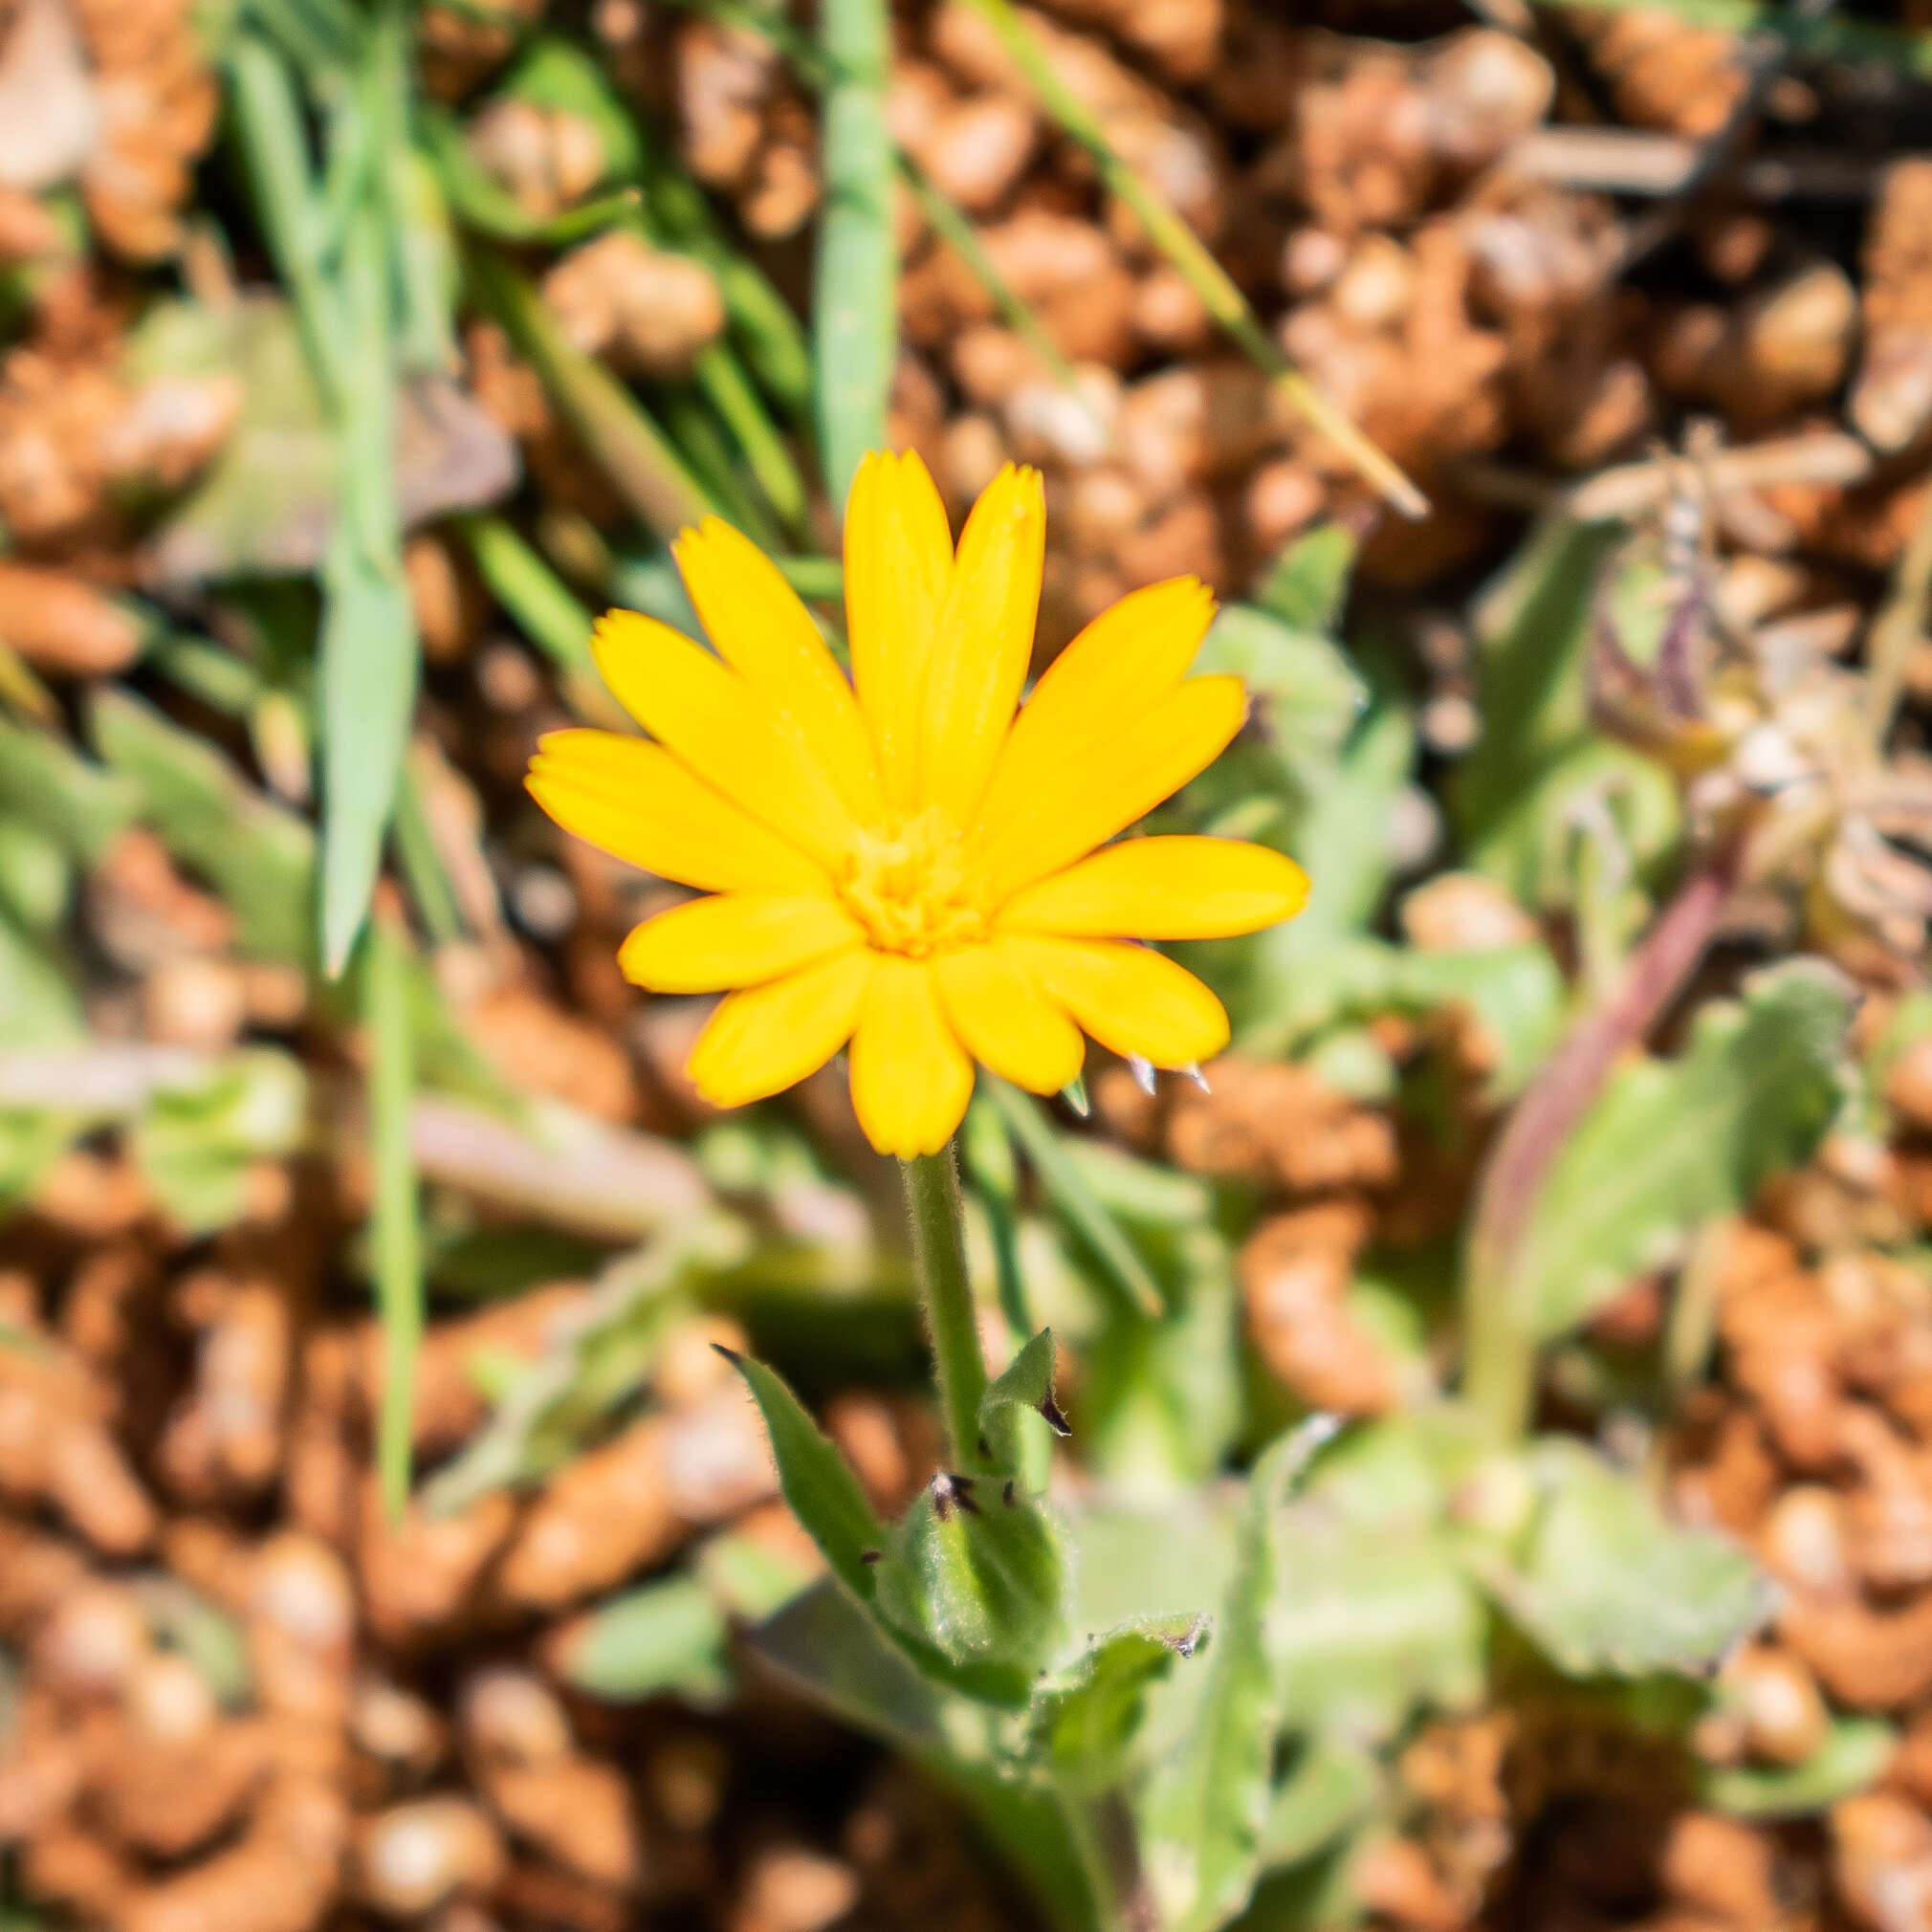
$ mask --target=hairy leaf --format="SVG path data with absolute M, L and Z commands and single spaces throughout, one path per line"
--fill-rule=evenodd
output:
M 1742 1000 L 1712 1002 L 1700 1009 L 1686 1052 L 1674 1061 L 1644 1060 L 1618 1072 L 1571 1135 L 1548 1174 L 1518 1252 L 1511 1290 L 1522 1320 L 1540 1336 L 1552 1337 L 1580 1323 L 1614 1297 L 1634 1272 L 1672 1261 L 1696 1222 L 1743 1208 L 1765 1177 L 1806 1159 L 1837 1109 L 1850 996 L 1842 977 L 1816 961 L 1795 961 L 1764 971 L 1746 983 Z
M 1560 1670 L 1576 1677 L 1610 1675 L 1626 1678 L 1707 1670 L 1767 1614 L 1771 1602 L 1767 1583 L 1742 1549 L 1714 1531 L 1669 1524 L 1635 1475 L 1618 1472 L 1579 1442 L 1552 1437 L 1533 1451 L 1532 1471 L 1544 1498 L 1524 1556 L 1515 1562 L 1478 1559 L 1477 1568 L 1503 1607 Z
M 1280 1680 L 1271 1658 L 1269 1631 L 1284 1576 L 1275 1521 L 1306 1460 L 1306 1447 L 1292 1432 L 1273 1443 L 1252 1471 L 1239 1562 L 1216 1633 L 1204 1693 L 1192 1730 L 1180 1748 L 1156 1768 L 1141 1808 L 1145 1866 L 1165 1924 L 1175 1932 L 1206 1932 L 1240 1909 L 1259 1872 L 1280 1707 Z
M 1036 1678 L 1059 1646 L 1064 1626 L 1066 1565 L 1060 1533 L 1044 1512 L 1009 1481 L 940 1473 L 922 1492 L 898 1527 L 894 1560 L 876 1566 L 878 1609 L 918 1654 L 928 1651 L 955 1686 L 986 1701 L 1008 1705 L 1024 1704 Z
M 1151 1685 L 1167 1675 L 1177 1658 L 1194 1658 L 1206 1644 L 1212 1623 L 1205 1615 L 1154 1618 L 1108 1633 L 1071 1666 L 1035 1691 L 1030 1715 L 1032 1747 L 1061 1778 L 1081 1787 L 1098 1788 L 1117 1777 L 1141 1724 Z
M 1318 636 L 1331 635 L 1339 620 L 1359 546 L 1356 538 L 1343 523 L 1326 522 L 1296 536 L 1280 553 L 1254 586 L 1251 602 L 1293 631 Z

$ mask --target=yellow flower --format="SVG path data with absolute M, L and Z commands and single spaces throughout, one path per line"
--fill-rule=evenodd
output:
M 849 1043 L 852 1099 L 865 1132 L 879 1151 L 903 1157 L 942 1148 L 964 1113 L 977 1061 L 1037 1093 L 1057 1092 L 1081 1070 L 1084 1030 L 1114 1051 L 1173 1068 L 1208 1059 L 1226 1043 L 1229 1023 L 1215 995 L 1175 962 L 1130 940 L 1207 937 L 1255 931 L 1294 914 L 1306 898 L 1306 875 L 1279 852 L 1228 840 L 1167 837 L 1106 844 L 1213 761 L 1242 724 L 1245 693 L 1234 676 L 1186 677 L 1215 607 L 1202 584 L 1183 578 L 1132 593 L 1087 626 L 1019 704 L 1034 640 L 1045 515 L 1040 475 L 1007 467 L 978 499 L 955 550 L 939 495 L 918 456 L 878 453 L 862 463 L 847 506 L 844 573 L 853 678 L 849 683 L 779 571 L 736 531 L 714 517 L 679 537 L 674 555 L 716 656 L 649 617 L 615 610 L 599 623 L 594 653 L 606 682 L 655 742 L 582 729 L 546 735 L 532 764 L 528 789 L 559 824 L 619 858 L 709 894 L 639 925 L 619 955 L 626 977 L 659 993 L 726 993 L 692 1051 L 689 1074 L 709 1101 L 729 1108 L 773 1094 L 811 1074 Z

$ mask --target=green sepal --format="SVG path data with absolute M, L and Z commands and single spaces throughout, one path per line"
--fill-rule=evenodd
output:
M 1051 1329 L 1046 1328 L 1026 1344 L 985 1391 L 977 1412 L 981 1451 L 1000 1476 L 1017 1477 L 1021 1473 L 1024 1451 L 1022 1416 L 1040 1416 L 1055 1434 L 1064 1438 L 1072 1433 L 1053 1394 L 1055 1352 Z
M 1009 1480 L 941 1473 L 926 1487 L 898 1528 L 895 1561 L 879 1564 L 875 1570 L 880 1613 L 922 1660 L 960 1691 L 985 1701 L 1015 1707 L 1024 1703 L 1061 1638 L 1067 1570 L 1060 1535 L 1045 1514 Z

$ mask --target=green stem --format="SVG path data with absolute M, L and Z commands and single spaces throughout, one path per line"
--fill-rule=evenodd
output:
M 987 1383 L 965 1258 L 963 1210 L 955 1150 L 950 1142 L 940 1153 L 901 1162 L 901 1174 L 911 1230 L 914 1258 L 933 1355 L 940 1398 L 954 1468 L 964 1469 L 977 1464 L 978 1410 Z

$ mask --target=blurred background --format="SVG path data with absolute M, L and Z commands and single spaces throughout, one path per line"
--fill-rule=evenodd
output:
M 1195 572 L 1224 600 L 1201 661 L 1248 678 L 1250 726 L 1158 823 L 1276 842 L 1314 875 L 1311 910 L 1273 934 L 1181 950 L 1229 1004 L 1236 1045 L 1199 1086 L 1089 1054 L 1084 1087 L 1048 1106 L 988 1085 L 963 1134 L 971 1253 L 992 1362 L 1050 1322 L 1074 1436 L 1053 1477 L 1092 1581 L 1222 1579 L 1228 1501 L 1256 1454 L 1304 1416 L 1343 1417 L 1342 1454 L 1289 1527 L 1240 1922 L 1269 1928 L 1924 1932 L 1932 1923 L 1932 11 L 1809 0 L 1543 6 L 1521 0 L 0 0 L 0 1924 L 9 1932 L 583 1932 L 1077 1926 L 1013 1875 L 959 1781 L 771 1636 L 823 1566 L 781 1500 L 760 1420 L 713 1342 L 779 1365 L 887 1514 L 919 1492 L 939 1459 L 895 1175 L 859 1136 L 837 1067 L 745 1114 L 710 1113 L 681 1075 L 705 1003 L 643 996 L 618 975 L 623 933 L 682 894 L 559 834 L 519 785 L 540 732 L 621 721 L 588 662 L 592 614 L 616 603 L 695 628 L 664 544 L 708 510 L 753 535 L 839 636 L 838 501 L 864 448 L 919 450 L 957 517 L 1007 459 L 1044 471 L 1050 527 L 1036 670 L 1126 590 Z M 1521 1459 L 1471 1470 L 1481 1429 Z

